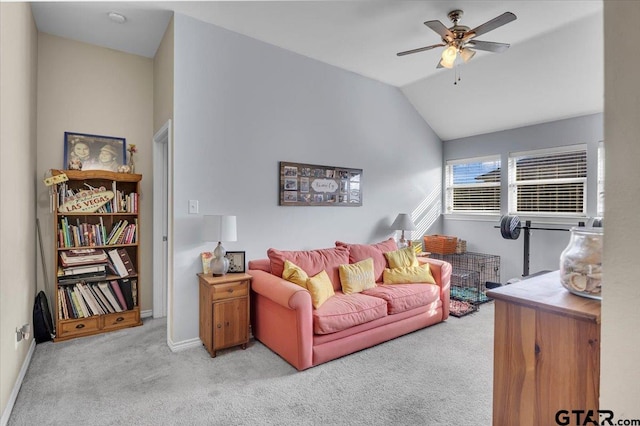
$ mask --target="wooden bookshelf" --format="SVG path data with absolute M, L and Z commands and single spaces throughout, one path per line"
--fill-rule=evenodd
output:
M 66 175 L 68 180 L 54 184 L 56 196 L 54 215 L 54 275 L 55 279 L 54 312 L 56 327 L 55 342 L 141 325 L 140 312 L 140 220 L 139 197 L 142 175 L 98 170 L 79 171 L 75 170 L 51 170 L 52 176 Z M 63 273 L 70 270 L 64 267 L 61 254 L 71 255 L 75 250 L 94 249 L 105 252 L 112 263 L 109 253 L 115 251 L 126 252 L 119 254 L 131 260 L 131 271 L 124 277 L 105 265 L 106 275 L 89 277 L 71 274 L 71 279 Z

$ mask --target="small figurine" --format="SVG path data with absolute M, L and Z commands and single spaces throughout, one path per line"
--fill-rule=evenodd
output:
M 71 158 L 68 166 L 69 170 L 82 170 L 82 161 L 78 158 L 74 158 Z

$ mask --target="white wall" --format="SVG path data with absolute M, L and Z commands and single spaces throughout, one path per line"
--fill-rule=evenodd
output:
M 597 190 L 597 153 L 598 143 L 603 140 L 603 114 L 592 114 L 590 115 L 454 140 L 444 142 L 444 161 L 455 159 L 492 155 L 501 155 L 502 172 L 501 213 L 508 214 L 507 190 L 508 182 L 507 173 L 509 153 L 577 144 L 587 144 L 588 186 L 587 217 L 596 216 Z M 468 241 L 468 250 L 498 255 L 501 257 L 501 281 L 505 282 L 512 278 L 522 277 L 524 260 L 524 236 L 522 232 L 518 240 L 506 240 L 501 237 L 500 230 L 494 227 L 499 225 L 500 216 L 490 216 L 479 219 L 446 214 L 443 223 L 443 232 L 447 235 L 455 235 Z M 559 256 L 569 242 L 569 232 L 536 230 L 531 232 L 529 273 L 545 270 L 555 270 L 559 268 Z M 559 227 L 567 229 L 587 219 L 578 217 L 562 221 L 556 218 L 530 218 L 533 226 L 547 227 L 544 221 L 554 223 L 565 223 Z M 523 222 L 528 218 L 524 216 L 520 218 Z
M 637 225 L 640 208 L 640 169 L 638 165 L 640 158 L 640 87 L 637 80 L 637 71 L 640 64 L 640 47 L 634 37 L 629 37 L 629 30 L 640 21 L 640 2 L 614 2 L 604 1 L 605 40 L 605 103 L 606 177 L 605 188 L 606 198 L 605 213 L 606 219 L 604 241 L 604 274 L 602 314 L 601 371 L 601 392 L 600 407 L 614 411 L 616 418 L 640 419 L 640 369 L 637 364 L 640 359 L 640 286 L 636 272 L 639 254 L 640 229 Z
M 32 310 L 36 287 L 36 269 L 40 267 L 37 261 L 36 228 L 36 189 L 37 181 L 35 157 L 36 151 L 36 99 L 37 33 L 30 7 L 27 3 L 3 3 L 0 8 L 0 222 L 0 350 L 0 424 L 6 420 L 16 395 L 12 393 L 33 338 L 22 341 L 17 347 L 15 329 L 25 324 L 32 324 Z
M 175 15 L 174 179 L 174 280 L 173 299 L 175 310 L 174 341 L 196 338 L 198 334 L 198 291 L 196 273 L 201 272 L 199 252 L 214 249 L 214 243 L 200 242 L 201 214 L 237 214 L 238 241 L 224 244 L 226 250 L 245 250 L 247 259 L 264 258 L 269 247 L 284 249 L 307 249 L 333 246 L 337 239 L 362 243 L 380 241 L 393 233 L 388 227 L 399 212 L 410 212 L 435 193 L 431 205 L 438 209 L 442 169 L 441 142 L 398 89 L 182 15 Z M 287 161 L 358 168 L 363 169 L 363 207 L 278 207 L 279 161 Z M 200 200 L 200 215 L 186 214 L 189 199 Z

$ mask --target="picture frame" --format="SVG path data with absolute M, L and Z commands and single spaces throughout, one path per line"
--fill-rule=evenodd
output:
M 362 206 L 362 169 L 344 167 L 315 165 L 280 161 L 279 166 L 280 171 L 279 178 L 279 206 L 332 206 L 353 207 Z
M 229 266 L 228 273 L 242 273 L 246 272 L 245 265 L 245 251 L 227 251 L 225 256 L 229 261 Z
M 63 169 L 90 170 L 105 170 L 117 172 L 119 167 L 125 165 L 127 160 L 126 151 L 126 138 L 71 132 L 64 132 L 64 146 Z
M 214 256 L 213 257 L 213 252 L 202 252 L 201 254 L 201 258 L 203 273 L 207 274 L 211 273 L 210 266 L 210 264 Z

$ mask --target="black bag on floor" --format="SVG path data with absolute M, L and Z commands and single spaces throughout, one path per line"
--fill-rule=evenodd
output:
M 35 298 L 33 313 L 34 335 L 36 343 L 40 343 L 50 341 L 53 339 L 54 333 L 53 324 L 47 298 L 44 291 L 40 291 Z

